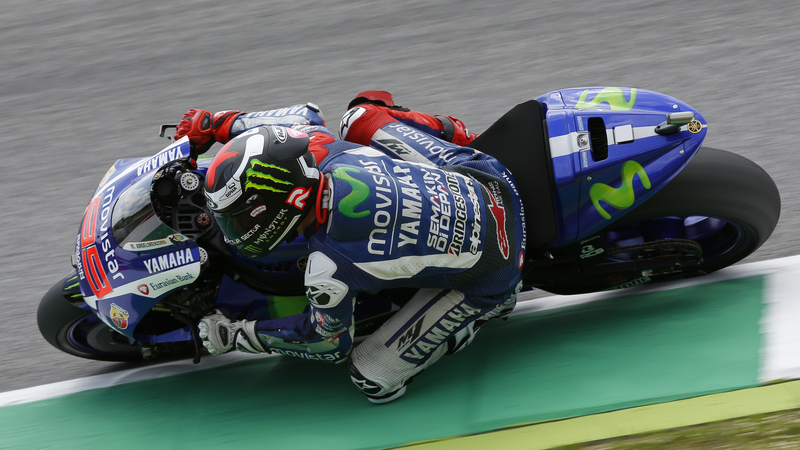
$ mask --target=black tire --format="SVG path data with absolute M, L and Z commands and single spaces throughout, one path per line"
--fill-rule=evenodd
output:
M 660 191 L 621 220 L 619 226 L 665 216 L 705 216 L 723 219 L 739 229 L 739 243 L 717 254 L 707 254 L 704 247 L 704 260 L 700 266 L 706 274 L 734 264 L 754 252 L 767 240 L 774 230 L 780 217 L 781 205 L 780 194 L 772 178 L 759 166 L 745 157 L 722 150 L 703 147 L 680 173 Z
M 606 236 L 620 230 L 642 227 L 649 221 L 669 217 L 687 218 L 702 217 L 721 223 L 719 230 L 705 238 L 695 240 L 703 249 L 703 259 L 699 264 L 681 272 L 644 277 L 641 271 L 632 271 L 611 277 L 608 273 L 600 274 L 576 270 L 574 265 L 551 269 L 544 275 L 531 274 L 532 284 L 541 289 L 558 294 L 574 294 L 599 291 L 647 283 L 668 281 L 707 274 L 734 264 L 757 250 L 771 235 L 779 220 L 781 205 L 779 192 L 773 180 L 760 166 L 743 157 L 720 149 L 702 148 L 673 180 L 651 198 L 600 233 Z
M 64 295 L 63 280 L 58 282 L 45 294 L 40 303 L 37 313 L 37 320 L 40 332 L 47 342 L 63 352 L 88 359 L 119 362 L 124 361 L 138 361 L 143 360 L 140 348 L 137 344 L 133 346 L 128 343 L 126 338 L 109 327 L 94 316 L 91 310 L 82 308 L 69 301 Z

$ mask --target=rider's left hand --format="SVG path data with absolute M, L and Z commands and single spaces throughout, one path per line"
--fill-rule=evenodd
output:
M 183 117 L 177 128 L 174 139 L 177 140 L 187 135 L 191 144 L 198 154 L 204 153 L 216 142 L 226 143 L 231 139 L 230 132 L 232 124 L 241 113 L 240 111 L 220 111 L 212 115 L 210 111 L 194 109 L 190 109 Z

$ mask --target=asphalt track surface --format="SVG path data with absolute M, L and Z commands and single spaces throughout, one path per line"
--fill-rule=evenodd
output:
M 86 0 L 41 2 L 6 0 L 0 30 L 2 73 L 0 96 L 3 120 L 0 237 L 3 260 L 0 272 L 0 392 L 130 368 L 127 364 L 93 362 L 59 353 L 39 336 L 35 316 L 39 299 L 68 269 L 79 219 L 99 179 L 117 158 L 149 156 L 167 143 L 155 136 L 160 123 L 176 122 L 187 108 L 259 110 L 312 101 L 320 105 L 333 129 L 352 96 L 365 88 L 391 90 L 399 103 L 423 111 L 457 116 L 479 132 L 515 104 L 555 89 L 584 86 L 629 86 L 659 91 L 684 100 L 702 112 L 710 124 L 706 145 L 739 153 L 759 163 L 776 181 L 783 198 L 783 213 L 775 234 L 748 262 L 800 254 L 800 241 L 793 232 L 800 222 L 800 202 L 794 176 L 800 167 L 797 155 L 800 53 L 800 4 L 794 1 L 726 2 L 721 0 L 658 2 L 497 1 L 491 2 L 290 1 L 229 3 L 208 1 L 138 2 Z

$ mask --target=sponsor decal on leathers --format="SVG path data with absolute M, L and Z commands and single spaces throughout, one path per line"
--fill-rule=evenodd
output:
M 510 250 L 506 227 L 506 216 L 499 184 L 495 181 L 490 181 L 485 188 L 489 195 L 490 203 L 487 208 L 495 221 L 497 228 L 497 243 L 503 257 L 507 260 L 510 254 Z
M 462 302 L 454 306 L 435 322 L 429 324 L 425 319 L 429 314 L 423 315 L 402 335 L 396 341 L 387 343 L 387 347 L 392 348 L 399 353 L 402 359 L 411 363 L 421 363 L 439 346 L 446 343 L 447 339 L 469 319 L 474 317 L 481 312 L 462 301 Z

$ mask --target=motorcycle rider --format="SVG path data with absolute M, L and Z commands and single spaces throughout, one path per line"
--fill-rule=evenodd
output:
M 256 259 L 262 258 L 281 242 L 303 234 L 308 239 L 310 252 L 304 278 L 309 306 L 303 314 L 272 320 L 232 320 L 219 311 L 202 318 L 198 326 L 203 343 L 213 355 L 235 350 L 256 353 L 273 351 L 307 359 L 342 362 L 350 356 L 351 381 L 374 403 L 386 403 L 402 396 L 413 377 L 445 355 L 463 349 L 487 320 L 508 315 L 516 303 L 526 240 L 522 205 L 511 173 L 492 157 L 465 146 L 475 137 L 455 118 L 425 114 L 396 106 L 389 92 L 365 90 L 352 101 L 340 123 L 340 141 L 325 127 L 319 108 L 312 104 L 255 113 L 232 111 L 212 112 L 192 109 L 184 115 L 175 138 L 187 136 L 196 149 L 206 151 L 215 141 L 226 143 L 209 166 L 204 187 L 208 204 L 233 252 Z M 384 325 L 352 351 L 354 328 L 353 313 L 358 292 L 373 293 L 397 287 L 417 288 L 417 293 Z

